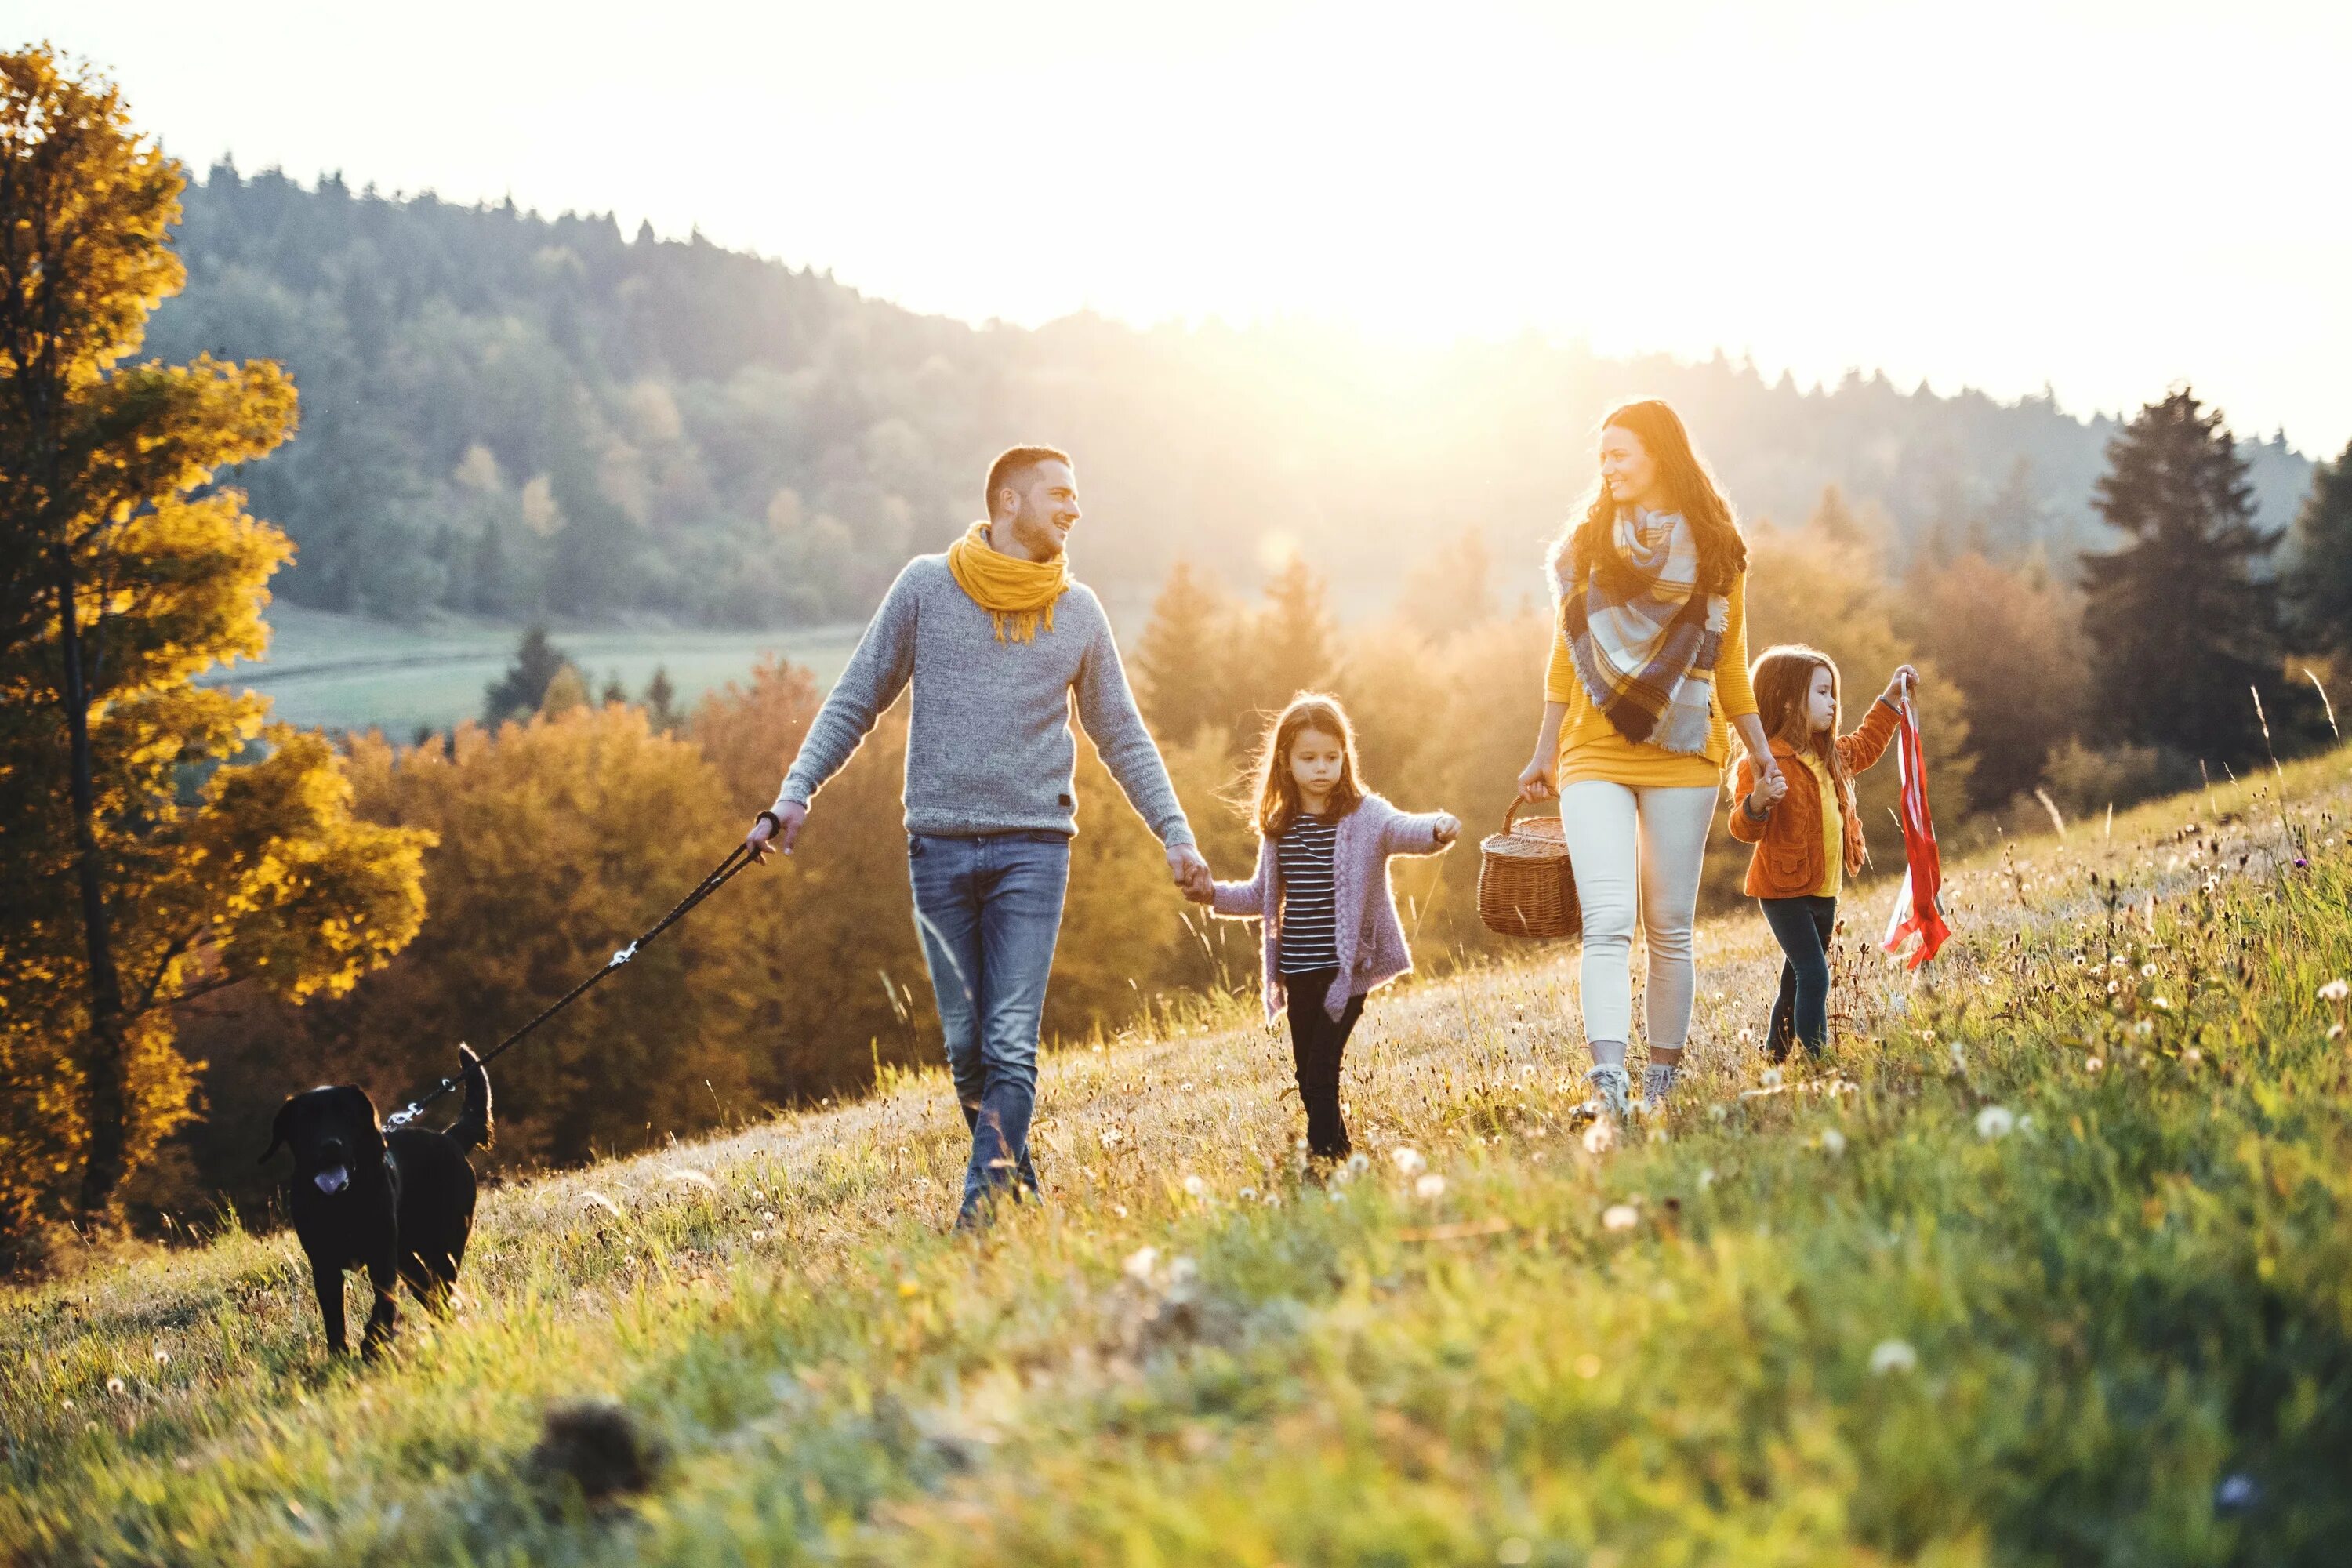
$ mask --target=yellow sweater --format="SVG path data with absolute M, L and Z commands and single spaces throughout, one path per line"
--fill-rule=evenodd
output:
M 1748 648 L 1745 628 L 1745 573 L 1730 588 L 1727 623 L 1715 671 L 1709 740 L 1702 754 L 1676 754 L 1649 742 L 1633 743 L 1615 729 L 1591 699 L 1578 677 L 1564 633 L 1557 633 L 1548 671 L 1546 700 L 1568 705 L 1559 737 L 1558 780 L 1559 786 L 1585 780 L 1601 780 L 1635 787 L 1717 786 L 1729 754 L 1729 716 L 1753 714 L 1759 710 L 1748 674 Z

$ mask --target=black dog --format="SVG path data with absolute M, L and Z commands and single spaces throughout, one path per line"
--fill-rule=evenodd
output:
M 457 1121 L 444 1132 L 408 1126 L 384 1131 L 370 1096 L 354 1085 L 322 1087 L 289 1098 L 277 1114 L 265 1163 L 281 1147 L 290 1146 L 297 1160 L 288 1198 L 292 1223 L 309 1259 L 331 1352 L 346 1350 L 342 1273 L 354 1267 L 367 1269 L 375 1291 L 362 1344 L 372 1353 L 394 1331 L 395 1280 L 405 1279 L 418 1299 L 436 1313 L 446 1310 L 469 1237 L 476 1204 L 476 1177 L 466 1154 L 491 1142 L 490 1092 L 487 1074 L 473 1051 L 460 1046 L 465 1103 Z

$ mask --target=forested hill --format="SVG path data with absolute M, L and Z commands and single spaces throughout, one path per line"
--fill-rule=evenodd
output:
M 297 603 L 405 617 L 439 605 L 494 616 L 658 614 L 687 621 L 773 626 L 861 614 L 911 551 L 940 545 L 980 509 L 978 479 L 989 454 L 1019 438 L 1067 444 L 1079 458 L 1089 512 L 1084 570 L 1114 594 L 1148 592 L 1175 559 L 1189 558 L 1244 586 L 1285 543 L 1295 544 L 1352 602 L 1393 591 L 1400 572 L 1475 528 L 1501 563 L 1528 562 L 1591 471 L 1590 426 L 1610 399 L 1651 391 L 1682 407 L 1747 515 L 1797 521 L 1833 482 L 1863 515 L 1881 514 L 1896 557 L 1938 531 L 2006 551 L 2042 546 L 2061 565 L 2098 530 L 2087 505 L 2112 422 L 2073 418 L 2045 397 L 2007 406 L 1977 394 L 1906 393 L 1874 376 L 1809 394 L 1731 362 L 1615 361 L 1530 339 L 1413 353 L 1295 327 L 1135 330 L 1086 316 L 1028 331 L 914 314 L 815 274 L 709 245 L 625 237 L 614 220 L 357 195 L 334 177 L 310 190 L 274 172 L 247 179 L 225 165 L 188 190 L 180 239 L 189 286 L 156 315 L 148 353 L 276 357 L 292 369 L 302 396 L 301 434 L 239 479 L 301 548 L 278 589 Z M 2276 439 L 2247 446 L 2264 523 L 2285 523 L 2308 484 L 2309 463 Z

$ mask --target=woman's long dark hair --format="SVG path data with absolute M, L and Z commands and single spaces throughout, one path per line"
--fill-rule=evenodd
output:
M 1600 429 L 1620 428 L 1633 436 L 1656 464 L 1675 508 L 1691 525 L 1699 550 L 1701 590 L 1711 595 L 1725 595 L 1747 566 L 1747 547 L 1731 508 L 1706 462 L 1696 453 L 1680 416 L 1662 399 L 1639 399 L 1617 405 L 1602 419 Z M 1604 479 L 1597 479 L 1584 504 L 1582 513 L 1554 548 L 1563 591 L 1603 555 L 1618 509 Z

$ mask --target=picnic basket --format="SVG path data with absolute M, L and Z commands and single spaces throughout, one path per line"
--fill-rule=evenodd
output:
M 1482 840 L 1477 895 L 1478 912 L 1485 924 L 1498 934 L 1539 939 L 1572 938 L 1580 934 L 1581 916 L 1562 827 L 1556 816 L 1516 821 L 1522 803 L 1515 799 L 1507 811 L 1501 831 Z

